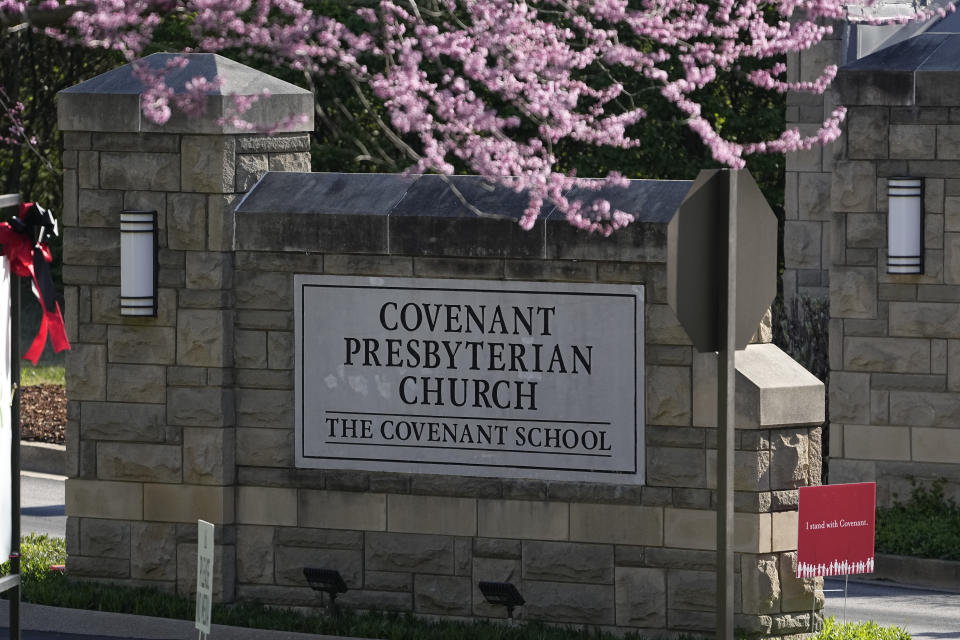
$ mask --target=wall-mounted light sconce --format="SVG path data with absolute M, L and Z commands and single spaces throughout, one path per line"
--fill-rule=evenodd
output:
M 121 287 L 120 295 L 121 315 L 128 316 L 157 317 L 157 213 L 153 211 L 128 211 L 120 211 Z
M 508 620 L 513 621 L 513 608 L 526 604 L 524 599 L 514 584 L 507 582 L 499 582 L 481 581 L 478 586 L 483 596 L 487 603 L 496 606 L 504 606 L 507 610 Z
M 923 183 L 922 178 L 898 177 L 888 179 L 888 259 L 887 272 L 891 274 L 923 274 Z

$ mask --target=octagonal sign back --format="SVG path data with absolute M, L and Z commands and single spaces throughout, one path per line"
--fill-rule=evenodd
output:
M 705 170 L 700 173 L 667 228 L 668 258 L 667 272 L 668 302 L 699 352 L 719 351 L 721 347 L 721 297 L 725 295 L 728 228 L 731 184 L 736 183 L 735 213 L 737 222 L 736 273 L 736 329 L 735 350 L 745 349 L 776 293 L 777 241 L 777 220 L 751 175 L 745 170 Z

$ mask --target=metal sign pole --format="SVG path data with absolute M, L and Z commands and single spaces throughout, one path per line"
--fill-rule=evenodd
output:
M 737 210 L 738 171 L 729 170 L 727 213 L 727 238 L 725 256 L 726 286 L 720 298 L 720 310 L 721 348 L 718 361 L 718 454 L 717 469 L 718 475 L 717 520 L 717 639 L 733 640 L 734 618 L 734 557 L 733 548 L 734 526 L 734 460 L 735 438 L 735 374 L 736 318 Z
M 747 347 L 760 319 L 776 293 L 776 246 L 777 220 L 747 170 L 702 170 L 667 227 L 667 292 L 668 302 L 699 353 L 718 353 L 717 417 L 718 431 L 716 533 L 717 568 L 716 611 L 717 638 L 733 639 L 734 617 L 734 551 L 735 373 L 734 351 Z M 744 245 L 743 260 L 738 260 L 738 243 Z

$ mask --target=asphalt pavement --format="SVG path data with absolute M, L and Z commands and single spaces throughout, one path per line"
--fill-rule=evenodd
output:
M 896 625 L 908 631 L 914 640 L 960 640 L 960 594 L 929 590 L 883 582 L 850 581 L 846 599 L 844 603 L 844 579 L 825 579 L 825 594 L 826 598 L 825 613 L 834 617 L 840 622 L 873 621 L 883 626 Z
M 93 640 L 95 639 L 88 635 L 72 634 L 66 634 L 49 632 L 31 631 L 24 631 L 21 635 L 21 640 Z M 10 636 L 8 629 L 0 629 L 0 639 L 8 640 Z
M 60 608 L 40 605 L 21 604 L 21 640 L 196 640 L 199 634 L 192 621 Z M 212 625 L 209 640 L 350 640 L 320 635 L 259 630 L 218 625 Z M 8 602 L 0 600 L 0 640 L 9 638 Z
M 64 537 L 66 526 L 64 489 L 64 476 L 22 471 L 21 476 L 21 530 L 22 534 L 41 533 L 56 537 Z

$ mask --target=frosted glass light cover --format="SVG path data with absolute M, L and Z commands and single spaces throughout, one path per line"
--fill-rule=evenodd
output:
M 922 178 L 889 178 L 888 183 L 888 274 L 919 274 L 923 272 L 922 256 L 923 252 L 923 226 L 922 205 L 923 199 Z
M 156 244 L 157 214 L 153 211 L 122 211 L 120 219 L 121 287 L 121 315 L 153 317 L 157 315 L 156 299 Z

